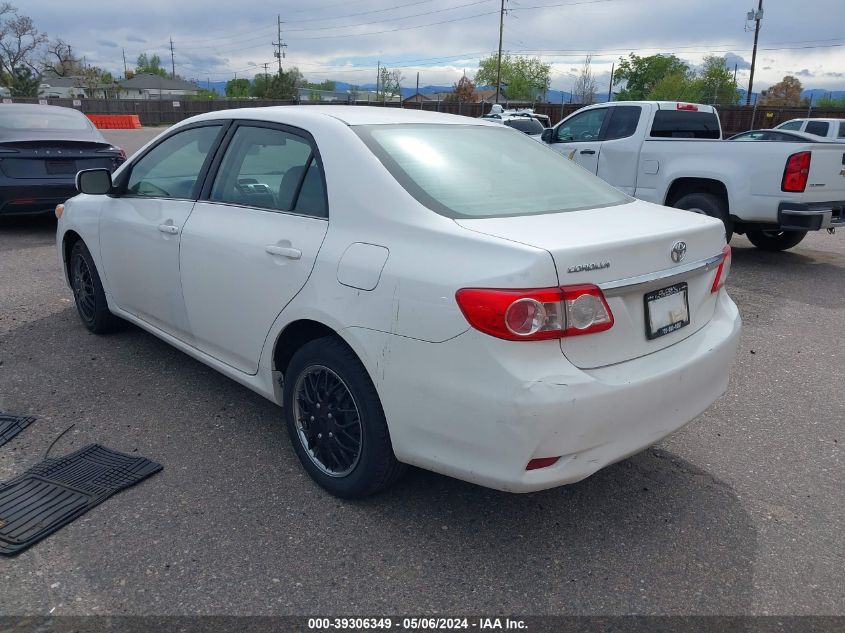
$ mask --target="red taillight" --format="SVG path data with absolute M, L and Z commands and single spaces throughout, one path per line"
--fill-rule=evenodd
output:
M 537 458 L 530 460 L 526 467 L 526 471 L 544 468 L 554 465 L 560 458 L 558 457 L 545 457 L 543 458 Z
M 600 289 L 592 284 L 557 288 L 510 290 L 506 289 L 469 288 L 459 290 L 456 294 L 457 304 L 472 327 L 489 335 L 506 340 L 541 340 L 597 332 L 609 329 L 613 324 L 613 316 Z
M 807 151 L 793 154 L 787 160 L 782 180 L 782 191 L 787 192 L 803 192 L 806 187 L 810 168 L 811 158 L 811 152 Z
M 677 103 L 676 108 L 677 110 L 690 111 L 698 111 L 698 107 L 694 104 L 688 103 Z
M 731 247 L 727 245 L 722 249 L 723 257 L 717 269 L 715 278 L 711 288 L 711 293 L 715 293 L 724 286 L 730 271 L 732 256 Z

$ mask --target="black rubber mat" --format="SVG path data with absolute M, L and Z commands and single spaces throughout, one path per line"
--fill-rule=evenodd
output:
M 162 469 L 162 465 L 142 457 L 128 455 L 94 444 L 63 457 L 43 461 L 11 480 L 0 485 L 0 555 L 15 555 L 74 520 L 112 495 L 139 482 Z
M 21 431 L 32 423 L 35 419 L 34 417 L 13 415 L 0 413 L 0 447 L 8 442 L 13 438 Z

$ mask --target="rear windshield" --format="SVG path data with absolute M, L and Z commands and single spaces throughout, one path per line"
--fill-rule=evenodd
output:
M 451 218 L 474 218 L 516 216 L 562 212 L 628 203 L 630 198 L 556 152 L 526 136 L 514 133 L 499 126 L 463 125 L 408 125 L 357 126 L 353 128 L 398 182 L 421 203 L 436 212 Z
M 716 113 L 668 110 L 658 110 L 655 114 L 650 137 L 667 138 L 682 138 L 715 139 L 722 138 Z
M 504 122 L 505 125 L 530 135 L 537 135 L 542 134 L 544 127 L 540 122 L 533 118 L 525 117 L 526 118 L 514 119 L 506 119 Z
M 25 110 L 13 109 L 5 110 L 0 105 L 0 128 L 20 130 L 78 131 L 91 129 L 91 125 L 85 116 L 75 111 L 69 111 L 40 109 L 36 110 Z

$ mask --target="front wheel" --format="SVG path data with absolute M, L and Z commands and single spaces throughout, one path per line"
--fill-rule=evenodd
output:
M 294 355 L 285 374 L 283 401 L 287 428 L 295 451 L 304 468 L 315 481 L 333 495 L 344 498 L 361 498 L 384 490 L 400 477 L 405 468 L 394 456 L 386 419 L 376 389 L 360 360 L 343 341 L 335 337 L 326 337 L 306 343 Z
M 721 220 L 725 227 L 726 242 L 730 243 L 733 233 L 733 223 L 730 218 L 726 205 L 723 200 L 715 195 L 708 193 L 691 193 L 683 196 L 675 201 L 672 206 L 678 208 L 705 215 Z
M 114 315 L 109 310 L 105 294 L 99 275 L 90 252 L 82 240 L 78 240 L 73 245 L 68 265 L 70 282 L 79 316 L 86 328 L 93 333 L 102 334 L 118 330 L 125 325 L 125 321 Z
M 767 251 L 782 251 L 793 247 L 800 243 L 806 236 L 807 231 L 783 231 L 761 230 L 747 230 L 746 236 L 757 248 Z

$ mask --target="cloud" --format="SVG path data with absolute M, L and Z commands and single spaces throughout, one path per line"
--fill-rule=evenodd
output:
M 795 75 L 803 77 L 812 77 L 813 73 L 808 69 L 805 68 L 795 73 Z
M 120 46 L 115 42 L 107 40 L 98 40 L 97 39 L 96 44 L 101 46 L 111 48 L 116 48 Z
M 147 40 L 141 37 L 134 35 L 128 35 L 125 39 L 130 42 L 146 43 L 148 41 Z
M 730 52 L 724 55 L 724 56 L 728 69 L 732 68 L 736 65 L 738 69 L 743 70 L 750 69 L 750 62 L 746 61 L 743 57 Z

